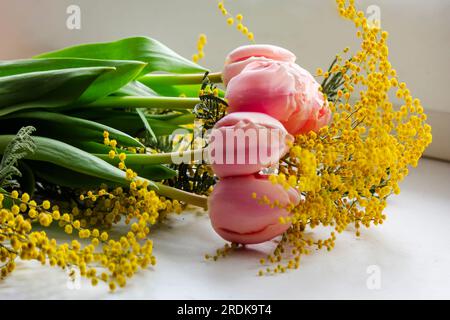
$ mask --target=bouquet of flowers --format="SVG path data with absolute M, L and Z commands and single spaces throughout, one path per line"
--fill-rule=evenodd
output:
M 138 271 L 156 263 L 150 233 L 151 227 L 173 213 L 180 214 L 189 205 L 207 209 L 213 229 L 228 242 L 207 259 L 217 259 L 242 246 L 276 239 L 277 247 L 261 264 L 260 276 L 299 268 L 301 257 L 313 248 L 332 250 L 338 233 L 353 225 L 358 237 L 361 228 L 384 223 L 387 197 L 400 192 L 399 183 L 417 163 L 432 138 L 421 103 L 399 79 L 388 58 L 387 32 L 369 23 L 363 12 L 356 10 L 353 1 L 336 0 L 339 14 L 353 23 L 361 40 L 359 49 L 352 53 L 348 47 L 334 57 L 331 65 L 312 74 L 300 66 L 292 52 L 279 46 L 254 44 L 254 35 L 243 23 L 242 14 L 232 16 L 220 1 L 219 7 L 230 25 L 235 25 L 253 43 L 234 50 L 226 56 L 222 73 L 212 73 L 196 63 L 204 56 L 205 34 L 199 37 L 197 53 L 189 61 L 152 38 L 135 37 L 107 43 L 84 44 L 40 55 L 31 59 L 0 62 L 0 261 L 1 279 L 13 272 L 16 259 L 33 260 L 62 268 L 75 267 L 95 285 L 102 280 L 113 290 L 124 285 Z M 61 228 L 72 237 L 62 244 L 47 235 L 46 228 Z M 329 229 L 329 237 L 317 240 L 304 232 L 317 227 Z M 110 236 L 110 230 L 120 223 L 128 225 L 130 230 L 118 238 Z

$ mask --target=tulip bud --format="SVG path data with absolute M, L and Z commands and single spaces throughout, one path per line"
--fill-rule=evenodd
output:
M 278 163 L 280 158 L 284 156 L 288 151 L 288 144 L 293 141 L 293 137 L 290 135 L 279 121 L 263 113 L 243 112 L 239 112 L 229 114 L 216 123 L 212 131 L 208 149 L 210 162 L 214 173 L 219 177 L 223 177 L 253 174 L 258 172 L 263 169 Z
M 224 239 L 235 243 L 248 244 L 262 243 L 278 236 L 285 232 L 290 226 L 290 222 L 280 223 L 280 217 L 286 218 L 290 213 L 284 208 L 289 205 L 297 205 L 300 200 L 300 196 L 297 190 L 290 188 L 287 190 L 280 185 L 274 184 L 268 180 L 266 176 L 256 174 L 247 176 L 233 177 L 222 179 L 217 183 L 208 201 L 209 214 L 213 228 Z M 266 198 L 270 204 L 261 203 L 261 198 Z M 280 206 L 271 206 L 276 200 Z
M 274 45 L 248 45 L 242 46 L 234 50 L 227 56 L 222 76 L 225 87 L 231 79 L 242 71 L 247 64 L 256 61 L 266 61 L 271 60 L 289 62 L 295 62 L 296 56 L 288 50 Z
M 229 105 L 229 112 L 259 112 L 268 114 L 281 122 L 292 135 L 306 133 L 312 130 L 317 131 L 328 123 L 331 117 L 331 113 L 321 91 L 320 86 L 310 73 L 296 64 L 269 60 L 252 62 L 246 65 L 244 69 L 228 83 L 226 95 Z

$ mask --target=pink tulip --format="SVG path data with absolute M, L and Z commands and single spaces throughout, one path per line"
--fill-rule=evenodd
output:
M 317 96 L 316 102 L 314 101 L 308 117 L 307 118 L 306 123 L 303 119 L 303 116 L 301 112 L 294 113 L 289 120 L 283 123 L 283 124 L 288 131 L 295 135 L 300 134 L 307 133 L 311 131 L 318 132 L 322 127 L 326 126 L 330 122 L 332 114 L 327 102 L 324 99 L 322 94 Z
M 262 243 L 278 236 L 285 232 L 290 227 L 290 223 L 280 223 L 280 217 L 286 217 L 290 214 L 284 207 L 290 204 L 297 205 L 300 200 L 300 195 L 295 189 L 291 188 L 287 190 L 280 185 L 276 185 L 269 181 L 266 176 L 256 174 L 247 176 L 224 178 L 217 183 L 208 201 L 209 213 L 212 225 L 215 231 L 224 239 L 235 243 L 248 244 Z M 281 208 L 276 206 L 272 208 L 267 204 L 261 203 L 257 200 L 265 196 L 268 198 L 271 204 L 277 200 Z M 256 200 L 251 194 L 256 193 Z
M 216 123 L 211 133 L 211 137 L 209 147 L 209 153 L 211 165 L 214 172 L 218 177 L 224 177 L 253 174 L 258 172 L 263 169 L 278 163 L 279 159 L 287 153 L 289 141 L 293 141 L 293 137 L 290 135 L 279 121 L 263 113 L 245 112 L 237 112 L 229 114 Z
M 247 45 L 236 48 L 228 55 L 225 61 L 225 66 L 222 75 L 223 81 L 226 86 L 230 80 L 241 72 L 245 66 L 254 61 L 267 61 L 271 60 L 289 62 L 295 62 L 296 56 L 288 50 L 274 45 Z
M 229 105 L 229 112 L 258 112 L 265 113 L 279 120 L 292 135 L 306 133 L 311 130 L 317 131 L 328 123 L 331 117 L 331 113 L 323 95 L 319 90 L 320 86 L 310 73 L 296 64 L 269 60 L 267 61 L 257 61 L 247 64 L 243 70 L 228 83 L 226 95 Z

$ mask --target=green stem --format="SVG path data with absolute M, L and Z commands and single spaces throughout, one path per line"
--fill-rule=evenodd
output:
M 203 155 L 204 149 L 199 149 L 195 150 L 190 150 L 182 152 L 163 153 L 153 154 L 127 154 L 126 163 L 132 165 L 141 165 L 164 164 L 174 164 L 174 159 L 178 159 L 189 160 L 186 162 L 191 162 L 195 160 L 201 160 Z M 118 163 L 117 158 L 111 159 L 108 154 L 93 154 L 106 162 L 114 164 Z
M 203 155 L 204 149 L 199 149 L 195 150 L 190 150 L 183 152 L 179 152 L 155 154 L 127 154 L 127 164 L 143 165 L 160 164 L 172 164 L 174 159 L 180 159 L 193 161 L 199 159 Z M 160 195 L 181 201 L 196 206 L 207 209 L 207 197 L 188 192 L 156 182 L 152 182 L 157 186 L 158 190 L 157 191 Z M 118 158 L 112 159 L 106 154 L 93 154 L 96 156 L 110 163 L 116 163 Z
M 156 108 L 178 110 L 183 109 L 190 109 L 194 108 L 196 104 L 200 103 L 200 98 L 183 98 L 179 97 L 141 96 L 126 96 L 124 97 L 107 97 L 94 102 L 85 106 L 87 108 L 110 108 L 114 107 L 139 108 Z
M 154 85 L 162 86 L 169 85 L 182 85 L 201 84 L 204 76 L 204 74 L 148 74 L 139 78 L 138 80 L 151 88 Z M 211 82 L 218 83 L 222 83 L 222 74 L 219 72 L 215 73 L 209 73 L 208 77 Z
M 158 188 L 156 192 L 160 195 L 181 201 L 196 206 L 207 209 L 207 197 L 191 193 L 175 188 L 165 185 L 161 183 L 155 182 Z

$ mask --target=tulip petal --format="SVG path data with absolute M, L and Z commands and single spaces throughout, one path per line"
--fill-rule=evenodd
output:
M 229 104 L 229 112 L 259 112 L 267 114 L 280 121 L 285 127 L 289 133 L 296 135 L 318 130 L 329 123 L 331 116 L 331 112 L 320 89 L 320 85 L 308 71 L 293 63 L 266 60 L 249 62 L 240 73 L 232 78 L 228 85 L 226 94 Z
M 288 142 L 294 139 L 286 130 L 280 122 L 266 114 L 246 112 L 238 112 L 229 114 L 217 122 L 211 133 L 210 142 L 208 148 L 211 165 L 214 172 L 217 176 L 222 177 L 253 174 L 273 165 L 278 163 L 279 159 L 285 155 L 288 151 Z
M 298 108 L 296 100 L 296 79 L 288 64 L 271 61 L 256 61 L 247 65 L 241 73 L 233 78 L 229 83 L 226 94 L 229 106 L 229 112 L 258 112 L 265 113 L 281 121 L 287 121 L 289 118 Z
M 280 235 L 288 229 L 290 225 L 289 223 L 281 223 L 278 218 L 289 216 L 288 211 L 282 208 L 290 204 L 297 205 L 300 199 L 298 192 L 292 188 L 287 191 L 280 185 L 275 185 L 262 175 L 250 175 L 248 176 L 227 178 L 219 181 L 209 198 L 208 206 L 212 225 L 215 231 L 226 240 L 237 243 L 249 244 L 265 242 Z M 278 201 L 281 207 L 271 207 L 270 205 L 260 203 L 258 199 L 263 197 L 267 197 L 271 203 Z M 252 197 L 252 193 L 256 193 L 258 200 Z
M 251 57 L 263 57 L 274 60 L 281 61 L 291 62 L 295 62 L 296 58 L 295 54 L 288 50 L 279 46 L 271 45 L 258 44 L 256 45 L 247 45 L 241 46 L 230 52 L 226 59 L 225 64 L 229 64 L 235 62 L 245 60 Z
M 271 60 L 289 62 L 295 62 L 296 56 L 288 50 L 274 45 L 248 45 L 239 47 L 234 50 L 227 56 L 222 76 L 225 86 L 227 86 L 230 80 L 241 72 L 245 66 L 254 61 L 264 61 Z

